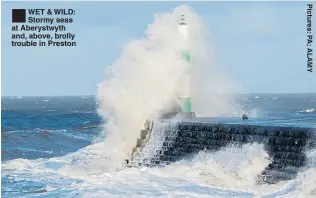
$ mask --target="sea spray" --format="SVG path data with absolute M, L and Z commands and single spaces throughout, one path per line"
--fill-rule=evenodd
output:
M 217 152 L 205 151 L 200 151 L 197 155 L 189 156 L 181 160 L 163 168 L 155 168 L 148 171 L 152 174 L 162 177 L 169 178 L 179 178 L 203 186 L 210 186 L 213 188 L 220 188 L 239 191 L 241 190 L 250 192 L 257 196 L 263 195 L 267 193 L 273 193 L 283 187 L 285 182 L 282 182 L 272 185 L 267 184 L 257 185 L 257 178 L 271 161 L 263 145 L 255 143 L 243 145 L 242 147 L 236 147 L 233 145 L 223 148 Z
M 149 25 L 144 38 L 132 41 L 123 48 L 122 53 L 118 60 L 111 65 L 106 67 L 107 79 L 100 83 L 98 89 L 98 94 L 99 112 L 107 121 L 106 129 L 107 136 L 105 142 L 114 149 L 119 150 L 122 154 L 122 160 L 130 156 L 132 149 L 135 145 L 141 129 L 146 119 L 154 119 L 158 111 L 167 107 L 170 102 L 175 100 L 175 92 L 182 88 L 179 84 L 179 78 L 186 69 L 180 56 L 180 53 L 183 47 L 183 41 L 179 35 L 178 24 L 181 14 L 185 13 L 186 18 L 189 25 L 189 32 L 188 43 L 192 57 L 192 111 L 195 111 L 197 115 L 212 116 L 232 116 L 240 114 L 239 108 L 231 99 L 230 94 L 238 90 L 235 82 L 230 81 L 228 77 L 220 72 L 219 66 L 215 64 L 212 54 L 212 46 L 209 41 L 207 33 L 207 29 L 202 20 L 189 6 L 179 6 L 169 13 L 155 14 L 154 23 Z
M 165 172 L 174 172 L 176 176 L 178 172 L 182 176 L 180 177 L 188 178 L 205 183 L 211 184 L 213 186 L 235 188 L 250 186 L 255 185 L 257 176 L 259 175 L 270 162 L 269 158 L 262 145 L 256 144 L 246 144 L 242 148 L 233 146 L 226 147 L 216 152 L 206 151 L 201 151 L 192 157 L 186 158 L 175 163 L 170 166 L 165 168 Z
M 309 198 L 316 197 L 316 149 L 314 149 L 306 151 L 307 163 L 306 167 L 302 170 L 298 174 L 297 178 L 295 182 L 297 183 L 296 189 L 294 193 L 295 197 L 304 197 Z
M 168 143 L 172 143 L 173 142 L 176 135 L 177 131 L 176 131 L 178 124 L 177 120 L 171 120 L 165 121 L 161 120 L 157 120 L 155 125 L 153 127 L 150 137 L 147 141 L 148 141 L 142 149 L 141 147 L 141 152 L 140 152 L 136 155 L 138 156 L 133 158 L 133 161 L 138 161 L 140 160 L 142 164 L 144 159 L 148 162 L 147 163 L 151 165 L 150 161 L 155 159 L 157 154 L 157 151 L 162 151 L 163 149 L 163 144 L 166 143 L 166 139 L 164 138 L 168 137 Z

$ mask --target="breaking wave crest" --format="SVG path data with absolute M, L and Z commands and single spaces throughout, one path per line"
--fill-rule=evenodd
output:
M 106 135 L 106 144 L 111 145 L 113 149 L 121 151 L 121 162 L 130 155 L 146 119 L 154 119 L 159 111 L 167 107 L 177 97 L 173 94 L 181 89 L 183 85 L 178 80 L 187 68 L 180 56 L 181 52 L 186 46 L 190 49 L 191 55 L 191 75 L 192 82 L 191 87 L 192 107 L 197 116 L 239 116 L 244 113 L 243 106 L 237 103 L 233 99 L 233 94 L 241 90 L 240 86 L 221 71 L 212 54 L 212 43 L 205 25 L 202 19 L 188 6 L 179 6 L 169 13 L 159 13 L 154 15 L 154 22 L 149 25 L 144 38 L 133 40 L 125 46 L 119 59 L 111 65 L 106 67 L 107 77 L 98 87 L 98 95 L 99 113 L 108 121 L 105 127 Z M 189 27 L 189 35 L 185 38 L 187 42 L 184 42 L 183 35 L 180 35 L 178 27 L 179 20 L 182 13 L 185 13 Z
M 162 169 L 163 175 L 170 177 L 176 176 L 185 179 L 191 178 L 190 180 L 203 185 L 207 185 L 218 188 L 234 190 L 238 191 L 241 189 L 246 192 L 253 193 L 257 195 L 266 193 L 268 187 L 270 192 L 279 188 L 275 185 L 273 186 L 265 185 L 257 186 L 257 179 L 260 174 L 267 166 L 270 162 L 269 156 L 264 149 L 262 145 L 256 144 L 249 144 L 245 145 L 241 148 L 232 146 L 224 148 L 217 152 L 202 151 L 191 158 L 184 159 L 169 166 Z

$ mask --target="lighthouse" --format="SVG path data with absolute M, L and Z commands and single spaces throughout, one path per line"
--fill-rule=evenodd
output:
M 191 78 L 190 72 L 191 62 L 191 57 L 190 53 L 188 40 L 189 38 L 189 34 L 188 25 L 185 19 L 185 15 L 181 13 L 181 16 L 179 24 L 179 31 L 181 38 L 182 42 L 182 48 L 180 52 L 180 57 L 183 62 L 184 65 L 188 66 L 181 78 L 182 78 L 182 84 L 183 82 L 182 90 L 180 93 L 179 98 L 181 109 L 183 113 L 186 118 L 192 118 L 196 115 L 192 112 L 191 107 L 191 88 L 190 84 Z

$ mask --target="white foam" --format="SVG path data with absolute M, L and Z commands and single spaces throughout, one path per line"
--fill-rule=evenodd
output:
M 192 159 L 182 160 L 163 169 L 157 171 L 158 176 L 161 171 L 163 176 L 170 177 L 177 177 L 197 183 L 219 188 L 229 189 L 237 191 L 241 189 L 255 194 L 264 194 L 267 187 L 267 184 L 260 187 L 256 185 L 257 177 L 269 163 L 268 155 L 264 150 L 262 145 L 255 144 L 251 145 L 247 145 L 242 148 L 228 147 L 215 153 L 211 153 L 202 151 Z M 275 186 L 271 186 L 269 191 L 278 189 Z
M 297 112 L 304 113 L 311 113 L 316 112 L 316 109 L 306 109 L 304 110 L 299 111 Z
M 262 146 L 257 144 L 246 145 L 242 148 L 229 147 L 215 153 L 210 153 L 203 151 L 191 158 L 186 158 L 171 165 L 163 168 L 144 168 L 140 169 L 132 168 L 125 168 L 122 163 L 120 167 L 117 163 L 118 159 L 112 158 L 116 155 L 107 156 L 107 146 L 102 143 L 98 143 L 65 156 L 47 159 L 28 160 L 22 159 L 17 159 L 5 162 L 2 165 L 3 176 L 8 176 L 19 182 L 27 181 L 40 182 L 46 181 L 48 187 L 47 191 L 52 192 L 62 189 L 61 194 L 66 189 L 77 196 L 86 197 L 92 194 L 96 197 L 126 197 L 126 195 L 141 197 L 169 197 L 251 197 L 256 196 L 283 197 L 314 197 L 316 188 L 315 151 L 308 153 L 309 166 L 299 174 L 297 179 L 270 185 L 256 185 L 255 181 L 257 176 L 266 166 L 269 162 L 267 155 Z M 56 191 L 55 196 L 59 194 Z
M 29 162 L 29 160 L 24 159 L 20 158 L 18 159 L 16 159 L 2 164 L 2 169 L 3 171 L 20 170 L 27 169 L 31 168 L 31 166 Z
M 297 179 L 295 180 L 296 182 L 295 190 L 293 193 L 292 197 L 304 197 L 309 198 L 316 197 L 316 151 L 315 149 L 313 150 L 307 151 L 306 155 L 307 155 L 308 164 L 304 171 L 300 172 L 298 175 Z

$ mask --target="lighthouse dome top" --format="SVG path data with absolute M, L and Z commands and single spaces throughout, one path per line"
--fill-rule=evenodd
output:
M 179 28 L 180 34 L 185 35 L 189 34 L 188 33 L 188 24 L 186 23 L 185 16 L 184 14 L 181 14 L 181 16 L 179 24 Z

